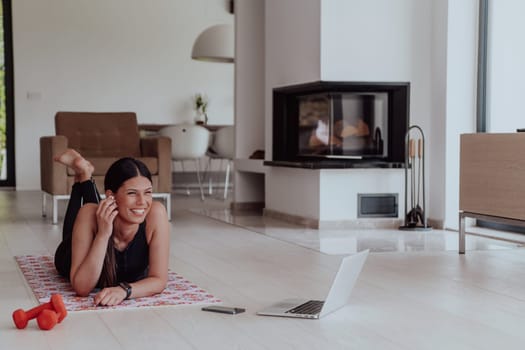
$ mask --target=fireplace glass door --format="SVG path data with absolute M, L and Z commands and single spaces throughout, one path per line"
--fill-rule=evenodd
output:
M 298 119 L 299 127 L 298 148 L 299 156 L 315 156 L 331 158 L 353 158 L 360 159 L 370 157 L 377 157 L 381 158 L 387 156 L 388 134 L 388 92 L 342 92 L 340 93 L 330 93 L 310 94 L 297 96 L 299 118 Z

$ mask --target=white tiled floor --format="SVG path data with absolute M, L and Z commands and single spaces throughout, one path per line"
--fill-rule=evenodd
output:
M 457 232 L 444 230 L 416 231 L 405 231 L 390 229 L 311 229 L 263 216 L 258 213 L 248 213 L 233 215 L 228 208 L 201 208 L 191 208 L 191 212 L 213 218 L 217 220 L 239 226 L 251 231 L 318 251 L 322 253 L 339 255 L 344 254 L 352 254 L 367 249 L 373 252 L 411 252 L 458 251 L 458 237 Z M 506 240 L 498 240 L 481 237 L 467 236 L 466 245 L 468 250 L 511 249 L 521 246 L 525 243 L 525 235 L 507 234 L 498 233 L 488 230 L 476 229 L 477 232 L 495 236 L 500 236 Z
M 196 198 L 174 197 L 170 263 L 169 267 L 224 300 L 224 304 L 246 307 L 247 313 L 234 316 L 201 312 L 199 306 L 171 307 L 130 310 L 71 312 L 64 322 L 48 332 L 40 331 L 33 322 L 24 330 L 15 330 L 10 315 L 13 309 L 34 307 L 35 301 L 12 257 L 20 254 L 53 253 L 61 235 L 60 228 L 40 216 L 40 196 L 38 192 L 0 192 L 0 349 L 225 349 L 492 349 L 503 346 L 507 349 L 522 349 L 525 342 L 525 250 L 517 244 L 467 235 L 468 248 L 466 256 L 457 254 L 457 236 L 455 232 L 435 231 L 428 233 L 402 232 L 395 230 L 325 231 L 307 230 L 284 223 L 255 216 L 229 217 L 224 202 L 208 200 L 203 204 Z M 254 312 L 270 303 L 286 297 L 324 298 L 343 255 L 367 248 L 372 249 L 348 306 L 318 321 L 286 319 L 256 316 Z

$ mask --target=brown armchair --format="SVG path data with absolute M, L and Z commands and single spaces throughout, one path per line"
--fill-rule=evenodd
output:
M 40 138 L 40 161 L 43 216 L 46 216 L 46 196 L 52 196 L 52 204 L 53 224 L 57 224 L 57 201 L 69 198 L 71 187 L 74 181 L 74 173 L 63 165 L 52 160 L 54 156 L 62 153 L 68 148 L 75 149 L 94 165 L 95 171 L 93 176 L 99 191 L 103 191 L 103 182 L 106 171 L 113 162 L 122 157 L 133 157 L 139 159 L 147 165 L 152 174 L 154 197 L 164 199 L 166 204 L 168 215 L 171 219 L 171 140 L 167 137 L 152 137 L 140 138 L 138 128 L 136 114 L 132 112 L 102 113 L 80 112 L 58 112 L 55 117 L 55 126 L 56 136 L 45 136 Z

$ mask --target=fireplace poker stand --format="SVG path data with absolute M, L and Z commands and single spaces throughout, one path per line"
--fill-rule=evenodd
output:
M 425 140 L 423 131 L 419 126 L 415 125 L 409 127 L 405 135 L 405 211 L 404 224 L 398 228 L 401 230 L 411 230 L 426 231 L 433 229 L 427 224 L 426 209 L 426 203 L 425 168 Z M 411 130 L 416 130 L 411 134 L 420 134 L 418 139 L 410 138 Z M 408 201 L 410 197 L 410 209 L 408 209 Z M 410 170 L 410 176 L 408 173 Z

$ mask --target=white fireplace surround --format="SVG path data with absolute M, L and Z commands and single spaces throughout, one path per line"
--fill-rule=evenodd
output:
M 265 215 L 276 217 L 313 228 L 362 228 L 367 227 L 380 228 L 396 228 L 401 224 L 404 217 L 404 169 L 386 169 L 378 168 L 356 169 L 305 169 L 278 167 L 269 167 L 266 173 L 266 188 L 272 188 L 272 191 L 266 191 Z M 398 218 L 358 218 L 358 194 L 376 194 L 378 193 L 387 193 L 398 194 Z

